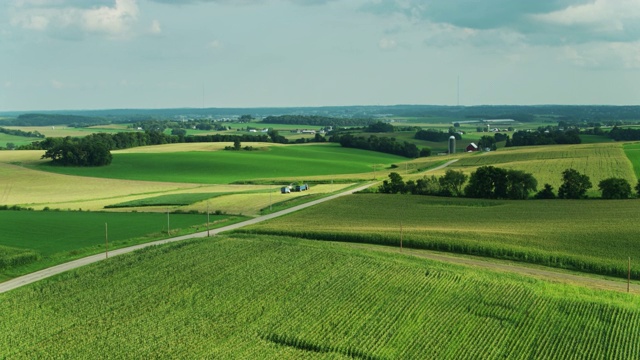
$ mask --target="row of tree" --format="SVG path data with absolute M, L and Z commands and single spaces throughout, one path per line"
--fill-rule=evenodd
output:
M 631 141 L 640 140 L 640 129 L 624 128 L 614 127 L 609 131 L 608 136 L 615 141 Z
M 42 138 L 46 137 L 45 136 L 37 131 L 29 132 L 31 131 L 24 131 L 17 129 L 9 129 L 1 127 L 0 128 L 0 133 L 3 133 L 9 135 L 25 137 Z
M 581 140 L 579 136 L 579 131 L 574 129 L 566 130 L 559 130 L 539 129 L 535 131 L 520 131 L 514 132 L 511 139 L 506 142 L 505 147 L 516 146 L 552 145 L 557 144 L 580 144 Z
M 332 136 L 331 141 L 340 143 L 340 145 L 344 147 L 355 148 L 392 154 L 412 158 L 431 156 L 431 152 L 430 148 L 419 149 L 415 144 L 404 141 L 405 142 L 400 142 L 391 137 L 380 137 L 373 135 L 368 137 L 356 136 L 347 133 L 342 135 L 336 135 Z
M 461 140 L 462 138 L 460 134 L 452 129 L 447 132 L 442 131 L 433 129 L 428 129 L 424 130 L 418 130 L 414 136 L 415 139 L 436 142 L 441 142 L 446 141 L 452 136 L 454 136 L 456 140 Z
M 271 124 L 282 124 L 301 125 L 320 126 L 324 127 L 328 126 L 339 127 L 366 126 L 377 121 L 376 120 L 359 118 L 341 118 L 311 115 L 284 115 L 280 116 L 266 116 L 261 122 Z
M 463 172 L 449 169 L 444 175 L 439 177 L 433 176 L 429 177 L 425 176 L 417 181 L 410 180 L 405 182 L 399 174 L 395 172 L 389 173 L 389 180 L 384 180 L 377 190 L 382 193 L 408 193 L 416 195 L 455 196 L 464 196 L 472 198 L 524 200 L 529 198 L 531 193 L 537 191 L 537 181 L 532 174 L 517 170 L 504 169 L 491 166 L 484 166 L 479 168 L 468 177 Z M 589 177 L 573 169 L 566 169 L 562 174 L 562 183 L 556 195 L 551 184 L 546 184 L 533 197 L 537 199 L 581 199 L 586 198 L 586 193 L 592 186 Z M 602 194 L 602 199 L 626 199 L 632 196 L 631 184 L 625 179 L 619 178 L 608 178 L 599 182 L 598 187 Z M 637 196 L 640 197 L 640 180 L 635 187 Z

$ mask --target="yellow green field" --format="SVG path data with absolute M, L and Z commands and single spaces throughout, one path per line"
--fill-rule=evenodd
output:
M 53 209 L 66 209 L 101 210 L 106 206 L 160 195 L 190 193 L 229 193 L 229 195 L 185 206 L 179 206 L 171 209 L 187 211 L 192 210 L 205 211 L 208 205 L 212 211 L 219 210 L 226 213 L 252 216 L 260 214 L 260 210 L 287 199 L 311 195 L 319 195 L 340 190 L 352 184 L 344 182 L 314 186 L 308 191 L 284 195 L 280 194 L 278 185 L 263 185 L 203 184 L 126 180 L 65 175 L 42 171 L 23 165 L 31 165 L 45 162 L 39 159 L 43 151 L 1 151 L 0 159 L 0 204 L 16 205 L 33 208 L 37 210 L 47 207 Z M 225 143 L 196 143 L 194 144 L 174 144 L 123 150 L 123 152 L 154 152 L 207 151 L 218 150 L 224 147 Z M 166 211 L 166 207 L 146 207 L 141 208 L 113 209 L 109 211 Z M 283 178 L 282 185 L 290 183 Z M 278 184 L 279 179 L 272 180 Z M 258 193 L 247 192 L 263 191 Z
M 537 180 L 539 189 L 546 183 L 552 184 L 556 192 L 562 182 L 562 171 L 569 168 L 574 169 L 589 176 L 594 187 L 587 194 L 595 197 L 600 196 L 596 186 L 601 180 L 611 177 L 618 177 L 626 179 L 633 185 L 637 182 L 632 163 L 626 155 L 622 143 L 600 143 L 598 144 L 566 145 L 558 146 L 539 146 L 507 148 L 487 153 L 460 154 L 460 160 L 449 167 L 470 174 L 478 167 L 488 165 L 509 169 L 522 170 L 533 174 Z M 444 169 L 435 175 L 444 174 Z

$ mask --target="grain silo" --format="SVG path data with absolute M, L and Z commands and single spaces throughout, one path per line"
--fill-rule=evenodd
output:
M 456 140 L 454 136 L 450 136 L 448 144 L 448 150 L 449 154 L 454 154 L 455 152 L 455 150 Z

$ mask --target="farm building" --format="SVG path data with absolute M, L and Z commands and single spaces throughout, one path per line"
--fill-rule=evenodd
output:
M 479 147 L 474 143 L 470 143 L 466 148 L 466 151 L 469 152 L 479 151 Z

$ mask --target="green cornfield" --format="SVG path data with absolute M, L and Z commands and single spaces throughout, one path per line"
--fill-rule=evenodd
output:
M 150 248 L 95 264 L 0 295 L 0 355 L 12 359 L 57 358 L 205 358 L 228 359 L 532 359 L 640 359 L 640 313 L 636 296 L 581 288 L 512 275 L 445 264 L 407 256 L 350 248 L 344 245 L 265 236 L 236 235 L 215 240 L 199 240 Z
M 405 247 L 434 250 L 513 260 L 606 275 L 626 277 L 628 257 L 632 258 L 632 273 L 635 278 L 640 277 L 640 241 L 636 222 L 640 200 L 534 200 L 518 201 L 379 194 L 358 194 L 325 203 L 282 217 L 236 231 L 258 234 L 284 235 L 310 239 L 380 244 L 399 247 L 401 238 Z

